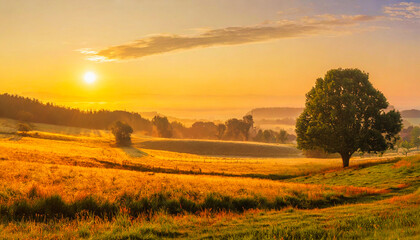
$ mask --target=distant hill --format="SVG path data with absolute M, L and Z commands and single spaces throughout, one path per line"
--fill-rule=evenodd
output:
M 420 110 L 414 109 L 410 109 L 412 110 L 405 110 L 401 111 L 401 114 L 403 118 L 420 118 Z
M 150 120 L 154 118 L 155 116 L 159 115 L 158 112 L 153 111 L 151 112 L 139 112 L 139 113 L 142 117 Z
M 0 118 L 9 118 L 22 121 L 60 125 L 96 129 L 108 129 L 110 125 L 116 121 L 123 121 L 129 124 L 137 131 L 145 132 L 150 134 L 152 131 L 152 123 L 148 120 L 144 118 L 138 113 L 122 111 L 109 111 L 105 110 L 95 111 L 84 111 L 77 109 L 58 106 L 51 103 L 43 103 L 36 99 L 27 98 L 15 95 L 4 94 L 0 94 Z
M 276 119 L 293 118 L 297 118 L 303 110 L 303 108 L 280 107 L 279 107 L 275 107 L 271 108 L 257 108 L 253 109 L 249 112 L 246 114 L 251 114 L 254 118 L 255 119 Z M 400 111 L 402 117 L 405 118 L 420 118 L 420 110 L 414 109 L 410 109 L 412 110 L 406 110 Z M 387 109 L 391 110 L 395 108 L 391 106 Z
M 275 107 L 271 108 L 258 108 L 254 109 L 247 113 L 248 114 L 252 115 L 254 119 L 258 120 L 259 119 L 277 119 L 292 118 L 296 118 L 302 113 L 303 109 L 303 108 L 280 107 L 279 107 Z

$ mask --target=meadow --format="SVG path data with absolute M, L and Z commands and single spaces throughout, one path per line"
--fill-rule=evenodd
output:
M 24 134 L 15 132 L 16 121 L 0 118 L 0 239 L 150 239 L 173 238 L 202 239 L 331 239 L 337 238 L 416 239 L 420 234 L 420 156 L 415 154 L 405 157 L 390 154 L 380 157 L 352 158 L 351 168 L 341 169 L 341 159 L 330 158 L 326 159 L 306 158 L 291 145 L 211 141 L 179 140 L 167 140 L 134 134 L 132 147 L 116 147 L 111 134 L 107 131 L 65 127 L 43 124 L 33 124 L 34 130 Z

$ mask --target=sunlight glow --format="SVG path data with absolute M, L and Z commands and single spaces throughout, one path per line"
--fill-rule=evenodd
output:
M 85 83 L 89 84 L 93 84 L 96 81 L 97 77 L 95 73 L 93 72 L 86 72 L 83 77 L 83 78 L 85 82 Z

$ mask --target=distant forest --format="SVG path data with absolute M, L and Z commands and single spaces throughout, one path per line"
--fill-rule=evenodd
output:
M 27 98 L 15 95 L 3 94 L 0 97 L 0 117 L 10 118 L 26 122 L 33 122 L 69 126 L 96 129 L 107 129 L 113 123 L 118 120 L 126 122 L 134 128 L 140 131 L 151 132 L 152 130 L 152 125 L 150 121 L 141 117 L 139 114 L 122 111 L 109 111 L 105 110 L 93 111 L 84 111 L 77 109 L 58 106 L 51 103 L 47 103 L 45 104 L 36 99 Z
M 197 121 L 191 127 L 187 127 L 180 122 L 169 122 L 166 117 L 156 116 L 151 120 L 145 119 L 139 114 L 134 112 L 101 110 L 97 111 L 85 111 L 77 109 L 59 106 L 51 103 L 43 103 L 38 100 L 15 95 L 3 94 L 0 97 L 0 117 L 15 119 L 24 122 L 34 122 L 77 127 L 95 129 L 103 129 L 107 130 L 114 122 L 119 121 L 127 123 L 136 131 L 146 135 L 170 138 L 209 139 L 229 140 L 252 141 L 276 143 L 283 143 L 290 142 L 295 140 L 295 136 L 288 133 L 284 130 L 277 131 L 256 129 L 252 115 L 247 115 L 240 119 L 233 118 L 228 120 L 223 124 L 216 124 L 212 122 Z

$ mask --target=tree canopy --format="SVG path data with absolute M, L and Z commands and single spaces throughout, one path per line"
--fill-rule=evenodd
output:
M 394 110 L 386 111 L 389 104 L 383 94 L 378 90 L 373 87 L 369 80 L 369 75 L 357 69 L 332 69 L 327 72 L 324 78 L 317 79 L 315 85 L 306 95 L 306 102 L 304 111 L 297 120 L 296 124 L 296 128 L 298 148 L 303 149 L 322 149 L 330 153 L 339 153 L 343 161 L 343 167 L 347 167 L 351 156 L 355 151 L 368 152 L 382 152 L 389 148 L 393 148 L 398 138 L 398 134 L 401 130 L 402 124 L 400 113 Z

